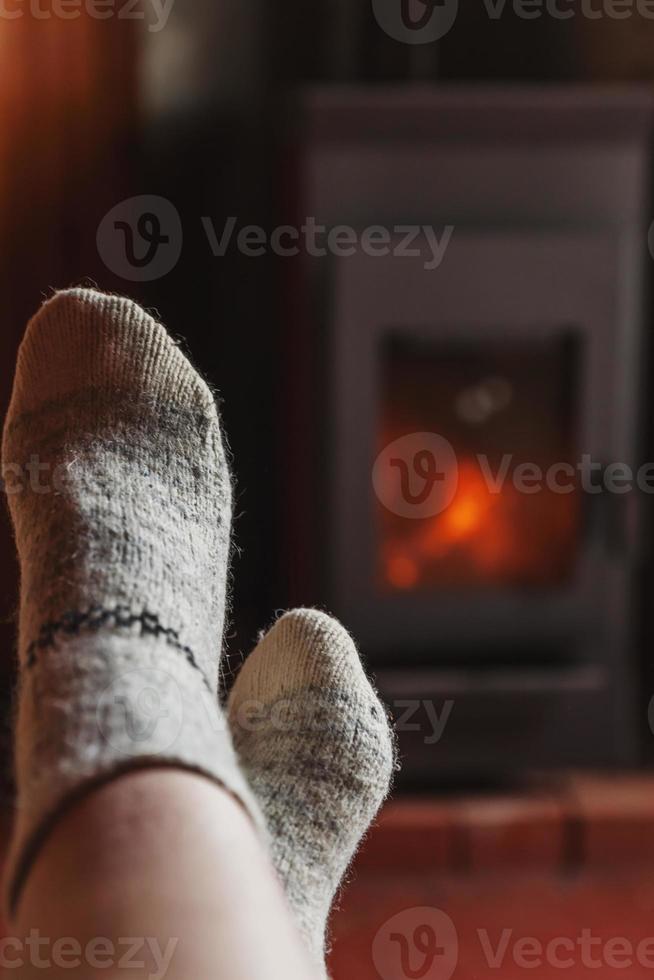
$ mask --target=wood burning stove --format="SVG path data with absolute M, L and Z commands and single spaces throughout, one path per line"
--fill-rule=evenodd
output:
M 308 140 L 301 157 L 304 194 L 299 208 L 322 224 L 391 229 L 388 255 L 356 248 L 351 255 L 304 262 L 308 301 L 295 341 L 314 351 L 314 378 L 329 407 L 327 428 L 306 430 L 320 448 L 319 486 L 306 481 L 300 493 L 314 503 L 313 520 L 298 508 L 295 540 L 321 540 L 326 566 L 308 560 L 296 597 L 306 601 L 309 580 L 355 634 L 388 702 L 417 718 L 423 705 L 449 706 L 448 723 L 436 745 L 416 718 L 399 731 L 408 774 L 423 781 L 447 771 L 494 772 L 552 765 L 628 763 L 637 760 L 632 596 L 638 493 L 606 492 L 602 478 L 621 464 L 641 465 L 638 428 L 643 301 L 642 273 L 647 252 L 649 144 L 653 98 L 644 91 L 602 92 L 587 90 L 452 91 L 406 89 L 393 92 L 317 92 L 303 104 Z M 403 256 L 392 246 L 397 227 L 428 224 L 454 229 L 438 268 L 426 269 L 425 255 Z M 306 461 L 315 450 L 297 438 L 294 451 Z

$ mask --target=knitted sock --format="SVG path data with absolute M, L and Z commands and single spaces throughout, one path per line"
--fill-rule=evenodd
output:
M 258 809 L 237 764 L 226 723 L 218 711 L 216 696 L 224 615 L 231 514 L 231 484 L 213 395 L 160 324 L 128 300 L 77 288 L 55 295 L 30 322 L 19 353 L 13 395 L 4 430 L 3 469 L 21 569 L 19 636 L 20 676 L 16 738 L 18 809 L 8 876 L 10 910 L 14 908 L 34 855 L 63 806 L 101 782 L 134 767 L 170 765 L 208 775 L 239 797 L 257 821 Z
M 268 823 L 274 863 L 316 965 L 324 969 L 326 926 L 332 902 L 357 848 L 389 790 L 394 764 L 394 744 L 385 711 L 366 677 L 351 638 L 339 623 L 317 610 L 297 610 L 282 616 L 246 661 L 229 698 L 229 719 L 238 755 Z

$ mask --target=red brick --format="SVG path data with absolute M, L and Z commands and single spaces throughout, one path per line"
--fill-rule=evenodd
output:
M 370 833 L 357 859 L 356 868 L 362 871 L 383 871 L 396 870 L 407 872 L 414 870 L 443 869 L 452 865 L 453 840 L 454 834 L 452 808 L 438 801 L 425 799 L 407 799 L 389 803 L 382 812 L 376 825 Z
M 647 775 L 606 774 L 596 775 L 574 775 L 570 778 L 568 808 L 569 819 L 575 824 L 579 843 L 579 861 L 592 866 L 611 866 L 634 863 L 654 864 L 654 778 Z
M 459 803 L 457 809 L 457 825 L 460 838 L 459 855 L 462 866 L 473 871 L 518 868 L 544 868 L 554 870 L 562 865 L 565 852 L 565 836 L 564 815 L 561 803 L 550 797 L 526 794 L 519 796 L 507 795 L 473 798 Z

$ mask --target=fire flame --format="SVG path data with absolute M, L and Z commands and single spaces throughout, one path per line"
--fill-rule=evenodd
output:
M 470 458 L 460 462 L 457 492 L 451 504 L 441 513 L 429 519 L 414 522 L 387 515 L 382 548 L 382 572 L 386 587 L 402 591 L 433 585 L 530 583 L 560 575 L 570 549 L 569 544 L 576 525 L 576 502 L 573 495 L 557 495 L 544 488 L 536 495 L 521 494 L 508 480 L 497 493 L 488 485 L 476 461 Z

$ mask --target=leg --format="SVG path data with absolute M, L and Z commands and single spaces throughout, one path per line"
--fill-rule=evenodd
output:
M 248 658 L 234 686 L 229 702 L 230 722 L 237 751 L 265 815 L 271 834 L 273 860 L 314 963 L 323 978 L 328 919 L 331 906 L 354 854 L 388 793 L 395 763 L 393 737 L 385 711 L 366 676 L 352 639 L 338 622 L 318 610 L 296 610 L 281 617 Z
M 24 888 L 14 935 L 25 938 L 36 928 L 40 936 L 71 940 L 66 946 L 50 943 L 34 953 L 25 945 L 22 955 L 26 967 L 14 972 L 18 980 L 34 980 L 43 974 L 43 964 L 49 960 L 48 977 L 120 980 L 185 980 L 189 978 L 303 980 L 312 976 L 279 885 L 247 815 L 235 800 L 198 775 L 168 770 L 151 770 L 126 775 L 82 799 L 60 820 L 45 843 Z
M 47 941 L 145 935 L 179 941 L 179 962 L 171 976 L 263 980 L 303 973 L 293 927 L 262 845 L 264 820 L 239 768 L 217 698 L 231 519 L 231 485 L 214 397 L 161 325 L 129 301 L 88 290 L 70 290 L 51 299 L 31 321 L 22 344 L 3 439 L 3 464 L 21 569 L 19 636 L 20 679 L 16 733 L 17 814 L 6 878 L 9 912 L 25 931 L 41 929 Z M 97 969 L 85 961 L 79 975 L 93 978 Z

